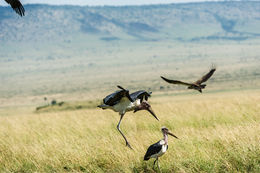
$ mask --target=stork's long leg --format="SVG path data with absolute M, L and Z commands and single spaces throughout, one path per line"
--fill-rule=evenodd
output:
M 154 170 L 154 166 L 156 162 L 158 159 L 158 157 L 157 157 L 154 162 L 153 164 L 153 168 Z
M 160 173 L 161 173 L 159 162 L 158 157 L 157 158 L 157 166 Z
M 125 140 L 126 144 L 126 146 L 128 146 L 131 150 L 132 148 L 124 135 L 121 131 L 120 126 L 122 118 L 123 120 L 124 114 L 121 114 L 120 117 L 119 124 L 118 122 L 117 128 L 118 130 L 121 134 Z

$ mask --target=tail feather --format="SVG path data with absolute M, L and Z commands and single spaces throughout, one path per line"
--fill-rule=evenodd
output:
M 123 86 L 118 85 L 116 86 L 120 89 L 125 90 L 127 90 L 122 87 Z
M 103 104 L 101 105 L 96 106 L 103 109 L 106 109 L 110 106 Z
M 151 156 L 150 152 L 149 151 L 150 147 L 149 147 L 147 152 L 146 153 L 144 157 L 144 160 L 149 160 Z
M 204 84 L 199 86 L 203 89 L 206 87 L 206 84 Z
M 144 157 L 144 161 L 145 159 L 146 161 L 150 159 L 151 158 L 145 155 Z

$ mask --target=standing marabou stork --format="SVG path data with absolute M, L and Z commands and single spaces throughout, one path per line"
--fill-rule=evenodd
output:
M 145 110 L 149 111 L 159 122 L 159 120 L 152 109 L 150 105 L 147 101 L 151 94 L 151 92 L 147 92 L 143 90 L 137 91 L 129 95 L 129 91 L 120 86 L 116 86 L 121 89 L 107 96 L 103 99 L 103 104 L 102 104 L 97 107 L 104 109 L 111 109 L 116 112 L 119 112 L 120 118 L 117 127 L 118 130 L 125 140 L 127 146 L 132 149 L 132 148 L 123 133 L 121 132 L 120 125 L 125 113 L 129 111 L 134 111 L 134 113 L 141 110 Z
M 10 4 L 14 11 L 22 17 L 23 15 L 24 17 L 24 13 L 25 11 L 23 6 L 19 0 L 4 0 L 9 4 Z
M 151 145 L 148 149 L 144 157 L 144 160 L 149 160 L 151 158 L 155 158 L 156 160 L 154 161 L 153 168 L 157 160 L 157 166 L 160 172 L 159 160 L 158 162 L 158 157 L 162 156 L 167 150 L 168 148 L 168 134 L 178 139 L 178 137 L 171 133 L 168 129 L 169 128 L 163 127 L 162 126 L 161 130 L 163 134 L 164 138 L 156 143 Z

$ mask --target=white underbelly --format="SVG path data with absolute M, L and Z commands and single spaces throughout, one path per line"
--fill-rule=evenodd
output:
M 127 111 L 129 111 L 132 107 L 132 103 L 129 99 L 125 98 L 127 99 L 121 99 L 119 103 L 113 106 L 113 109 L 115 112 L 124 113 Z
M 163 145 L 161 150 L 159 150 L 161 151 L 151 156 L 151 158 L 156 158 L 162 156 L 167 150 L 167 145 Z

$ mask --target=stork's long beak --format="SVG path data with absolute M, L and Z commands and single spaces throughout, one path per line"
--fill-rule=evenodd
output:
M 166 133 L 178 139 L 179 138 L 170 132 L 168 132 Z
M 152 108 L 150 106 L 149 108 L 148 106 L 147 111 L 149 111 L 154 117 L 155 118 L 159 121 L 159 120 L 155 114 Z

